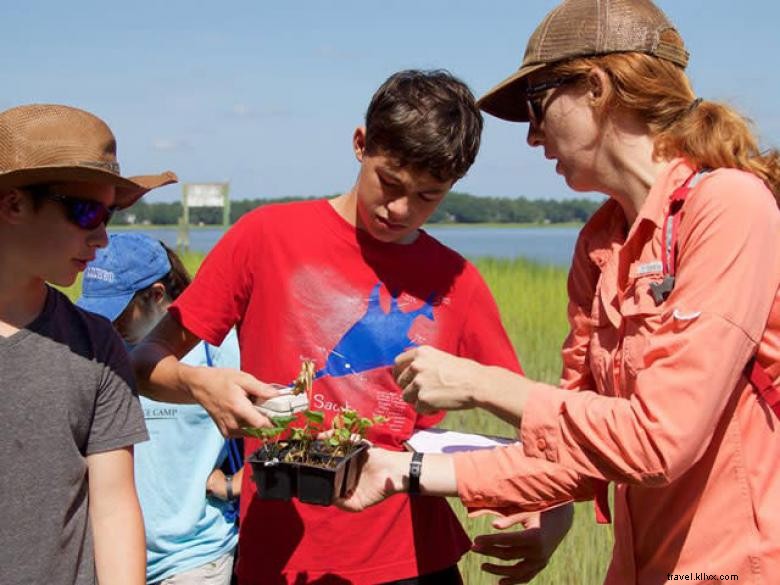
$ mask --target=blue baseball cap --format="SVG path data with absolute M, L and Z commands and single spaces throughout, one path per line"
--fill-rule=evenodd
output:
M 96 258 L 88 264 L 83 276 L 81 297 L 76 301 L 76 305 L 86 310 L 104 316 L 113 322 L 129 304 L 136 292 L 144 289 L 166 276 L 171 270 L 171 265 L 166 252 L 160 242 L 140 233 L 119 233 L 110 235 L 108 246 L 97 251 Z

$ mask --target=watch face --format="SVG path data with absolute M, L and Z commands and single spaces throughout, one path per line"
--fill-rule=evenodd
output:
M 422 465 L 423 452 L 415 452 L 412 457 L 410 464 L 409 475 L 408 494 L 420 494 L 420 483 L 419 483 Z

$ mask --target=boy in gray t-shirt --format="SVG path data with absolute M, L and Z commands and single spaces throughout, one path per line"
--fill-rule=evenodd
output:
M 63 295 L 46 284 L 70 285 L 99 249 L 107 244 L 106 225 L 114 209 L 127 207 L 151 189 L 177 180 L 173 173 L 135 178 L 120 177 L 114 136 L 104 122 L 87 112 L 65 106 L 29 105 L 0 112 L 0 397 L 0 466 L 3 470 L 0 485 L 5 504 L 0 521 L 0 584 L 80 584 L 144 583 L 145 551 L 142 519 L 133 482 L 133 444 L 148 438 L 125 349 L 108 321 L 77 308 Z

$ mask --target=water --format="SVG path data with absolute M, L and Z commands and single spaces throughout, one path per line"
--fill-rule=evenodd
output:
M 543 227 L 538 228 L 500 227 L 462 227 L 431 227 L 425 229 L 429 234 L 470 259 L 481 257 L 510 258 L 524 258 L 545 264 L 552 264 L 566 267 L 570 266 L 571 258 L 579 229 L 574 227 Z M 195 251 L 206 252 L 212 248 L 221 236 L 223 232 L 221 228 L 201 228 L 190 230 L 190 248 Z M 141 230 L 151 237 L 161 240 L 171 247 L 176 247 L 177 227 Z

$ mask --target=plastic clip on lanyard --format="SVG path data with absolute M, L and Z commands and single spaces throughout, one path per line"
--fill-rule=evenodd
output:
M 664 279 L 659 283 L 650 283 L 650 291 L 657 306 L 667 299 L 675 284 L 676 259 L 680 220 L 679 212 L 694 185 L 708 170 L 694 171 L 672 194 L 663 225 L 662 260 Z M 743 373 L 753 386 L 758 395 L 762 398 L 779 419 L 780 417 L 780 391 L 766 372 L 758 363 L 755 356 L 747 363 Z M 603 524 L 612 522 L 608 499 L 608 482 L 601 480 L 594 480 L 595 504 L 597 522 Z
M 237 443 L 234 439 L 227 439 L 225 443 L 225 448 L 227 452 L 228 464 L 232 475 L 234 475 L 240 470 L 243 465 L 242 458 Z M 209 343 L 204 342 L 204 347 L 207 365 L 209 367 L 213 367 L 214 365 Z
M 676 263 L 677 243 L 679 233 L 680 217 L 679 213 L 696 179 L 702 176 L 706 171 L 698 171 L 691 174 L 681 186 L 674 190 L 670 199 L 669 206 L 664 219 L 663 228 L 664 229 L 661 255 L 664 277 L 661 283 L 650 283 L 650 291 L 657 306 L 664 302 L 674 288 Z

